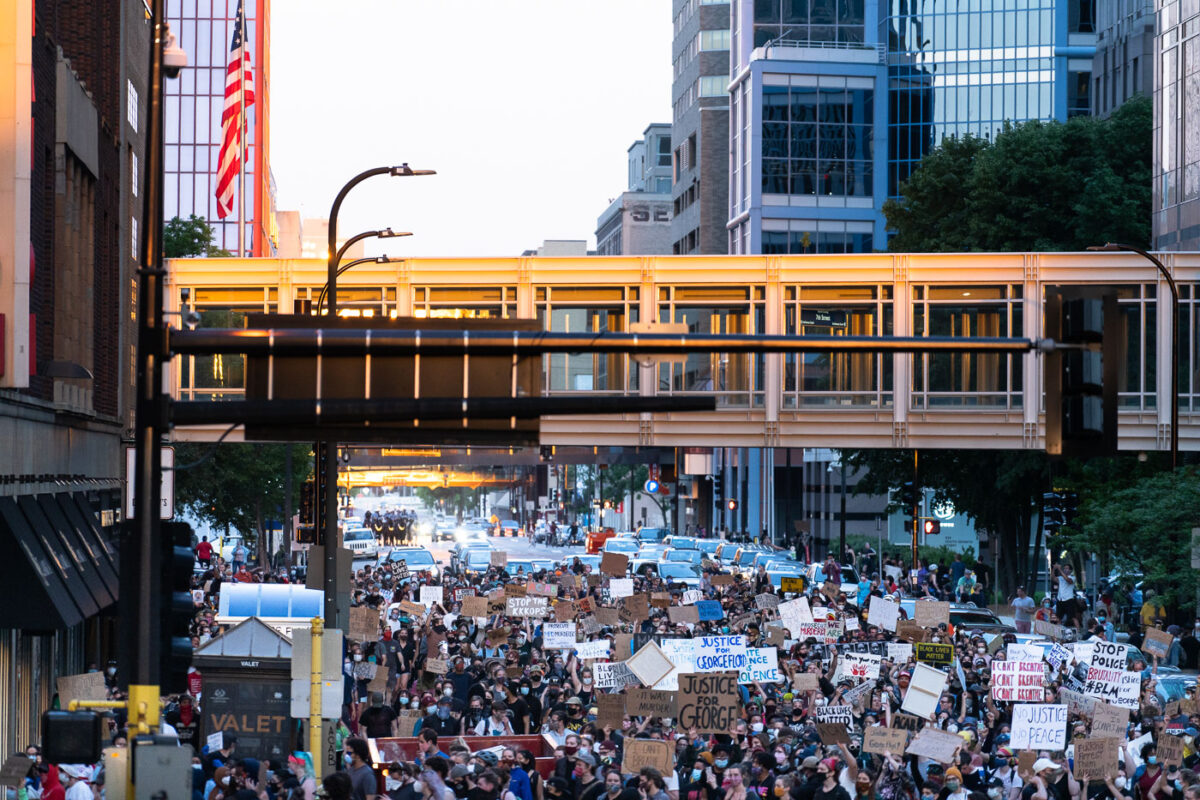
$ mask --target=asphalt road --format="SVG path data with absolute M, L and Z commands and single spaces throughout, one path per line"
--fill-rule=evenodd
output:
M 538 557 L 551 558 L 558 560 L 568 555 L 583 554 L 587 551 L 582 544 L 569 547 L 553 547 L 543 544 L 535 544 L 530 542 L 526 536 L 518 537 L 489 537 L 488 541 L 494 549 L 507 552 L 511 557 L 518 558 Z M 446 541 L 431 543 L 427 537 L 421 537 L 416 544 L 428 548 L 438 562 L 447 565 L 454 542 Z M 377 558 L 355 558 L 355 568 L 370 563 L 374 564 Z M 381 550 L 380 555 L 386 553 L 386 548 Z

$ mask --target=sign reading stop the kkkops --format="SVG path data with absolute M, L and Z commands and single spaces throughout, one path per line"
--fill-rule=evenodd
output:
M 175 514 L 174 447 L 161 447 L 161 463 L 160 520 L 172 520 Z M 125 449 L 126 459 L 125 515 L 127 519 L 133 519 L 135 515 L 135 484 L 137 449 L 129 446 Z

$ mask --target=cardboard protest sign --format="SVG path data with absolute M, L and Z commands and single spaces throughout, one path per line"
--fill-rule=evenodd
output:
M 709 581 L 712 586 L 723 586 L 732 585 L 737 581 L 734 575 L 726 573 L 718 573 L 710 577 Z
M 1115 705 L 1130 708 L 1137 708 L 1137 698 L 1140 686 L 1140 674 L 1131 672 L 1138 682 L 1135 687 L 1126 677 L 1126 656 L 1124 643 L 1096 642 L 1093 651 L 1085 683 L 1084 693 Z
M 851 705 L 836 705 L 834 706 L 819 706 L 814 709 L 818 734 L 824 745 L 849 744 L 849 728 L 853 720 L 853 711 Z
M 1116 776 L 1121 740 L 1113 738 L 1101 738 L 1089 737 L 1074 741 L 1073 775 L 1078 781 L 1086 777 L 1093 781 L 1101 781 Z
M 506 599 L 511 598 L 524 598 L 528 596 L 528 588 L 524 585 L 514 583 L 506 585 L 503 589 Z
M 674 693 L 636 687 L 628 689 L 625 698 L 625 708 L 630 716 L 655 717 L 675 717 L 677 713 L 676 697 Z
M 1064 664 L 1069 664 L 1071 660 L 1071 651 L 1061 644 L 1055 643 L 1049 652 L 1045 653 L 1044 657 L 1047 662 L 1055 673 L 1060 672 Z
M 506 597 L 504 589 L 501 588 L 494 591 L 487 596 L 488 602 L 488 615 L 503 614 L 506 609 Z
M 680 676 L 677 700 L 679 708 L 677 728 L 685 731 L 694 727 L 701 733 L 726 733 L 739 715 L 740 697 L 738 690 L 736 671 L 705 674 L 686 674 Z
M 924 628 L 934 628 L 941 624 L 949 625 L 949 619 L 950 603 L 946 601 L 937 601 L 919 600 L 914 603 L 915 615 L 915 623 Z
M 781 590 L 786 593 L 804 593 L 806 584 L 803 577 L 781 577 Z
M 729 670 L 740 671 L 746 665 L 746 651 L 745 636 L 705 636 L 696 638 L 695 653 L 695 669 L 697 673 L 720 672 Z
M 600 566 L 601 575 L 606 575 L 620 578 L 624 578 L 627 572 L 629 559 L 625 554 L 605 551 L 602 555 Z
M 1174 637 L 1167 633 L 1157 628 L 1148 628 L 1145 633 L 1141 648 L 1147 655 L 1157 656 L 1161 659 L 1166 658 Z M 1162 760 L 1160 755 L 1160 763 L 1167 763 Z
M 991 689 L 994 700 L 1025 703 L 1040 703 L 1044 697 L 1045 669 L 1042 662 L 1014 661 L 1004 661 L 994 660 L 992 664 Z
M 964 740 L 955 734 L 949 733 L 933 727 L 923 727 L 909 744 L 906 750 L 906 754 L 922 756 L 946 764 L 953 763 L 957 750 L 964 745 Z
M 472 617 L 484 617 L 488 616 L 488 606 L 489 602 L 487 597 L 470 596 L 463 598 L 461 611 L 462 615 Z
M 718 621 L 724 618 L 724 612 L 720 601 L 712 600 L 703 600 L 693 604 L 699 616 L 700 621 Z
M 348 639 L 361 642 L 375 642 L 379 636 L 379 627 L 380 615 L 378 610 L 361 606 L 350 608 L 350 625 L 346 635 Z
M 599 662 L 593 665 L 593 672 L 595 683 L 597 688 L 619 689 L 629 685 L 637 685 L 639 681 L 638 677 L 629 669 L 625 662 L 615 662 L 605 663 Z
M 1018 753 L 1018 762 L 1017 766 L 1018 776 L 1025 781 L 1030 781 L 1032 778 L 1032 768 L 1038 757 L 1037 753 L 1033 751 L 1022 751 Z
M 5 759 L 0 769 L 0 785 L 11 786 L 23 786 L 25 778 L 34 762 L 34 760 L 22 755 L 14 755 Z
M 655 608 L 670 608 L 672 600 L 670 593 L 664 592 L 653 592 L 651 595 L 651 606 Z
M 1062 640 L 1067 638 L 1067 629 L 1063 626 L 1054 624 L 1047 621 L 1034 619 L 1032 627 L 1034 633 L 1041 635 L 1054 640 Z
M 782 648 L 786 646 L 786 634 L 784 630 L 780 628 L 771 628 L 768 632 L 766 643 L 769 647 Z
M 1009 661 L 1038 661 L 1042 660 L 1043 654 L 1042 648 L 1037 645 L 1029 645 L 1018 643 L 1011 643 L 1005 646 L 1005 659 Z
M 797 692 L 820 691 L 819 682 L 820 676 L 815 673 L 809 672 L 798 672 L 793 674 L 793 684 Z
M 634 623 L 649 619 L 650 614 L 647 594 L 638 594 L 632 596 L 622 597 L 618 610 L 619 618 L 622 623 Z
M 617 609 L 603 606 L 597 608 L 595 612 L 595 618 L 601 626 L 608 627 L 616 627 L 620 625 L 621 621 Z
M 1182 737 L 1168 734 L 1158 736 L 1156 746 L 1156 752 L 1159 763 L 1168 766 L 1181 766 L 1183 762 L 1184 743 Z
M 446 674 L 448 671 L 448 661 L 443 659 L 427 659 L 425 667 L 425 671 L 435 674 Z
M 390 678 L 389 669 L 383 665 L 379 665 L 375 672 L 374 677 L 368 682 L 367 689 L 368 692 L 382 692 L 386 691 Z
M 1090 738 L 1118 738 L 1124 741 L 1126 736 L 1129 720 L 1129 710 L 1098 701 L 1094 701 L 1090 734 Z
M 695 589 L 684 590 L 681 601 L 682 605 L 691 605 L 703 599 L 703 593 L 702 591 Z
M 775 609 L 780 605 L 780 601 L 779 597 L 773 594 L 765 593 L 755 595 L 755 605 L 757 609 L 762 610 Z
M 903 641 L 912 643 L 924 641 L 927 637 L 927 630 L 914 621 L 908 620 L 900 620 L 897 624 L 897 628 L 896 633 L 897 637 Z
M 577 621 L 582 627 L 584 633 L 589 636 L 599 633 L 601 629 L 601 625 L 597 618 L 593 613 L 585 616 L 581 616 Z
M 578 610 L 579 614 L 590 614 L 594 613 L 595 605 L 591 597 L 585 597 L 574 601 L 574 603 Z
M 1023 750 L 1065 750 L 1068 713 L 1066 704 L 1019 703 L 1013 706 L 1013 711 L 1010 746 L 1014 749 Z
M 107 689 L 103 673 L 97 671 L 68 676 L 62 676 L 57 679 L 57 686 L 61 707 L 66 707 L 70 700 L 107 700 Z M 372 612 L 377 620 L 378 612 Z
M 547 623 L 542 626 L 543 649 L 574 649 L 576 645 L 577 627 L 574 622 L 564 622 L 562 623 Z
M 882 755 L 889 753 L 897 755 L 904 753 L 908 738 L 908 731 L 901 729 L 887 728 L 879 726 L 869 726 L 865 731 L 862 751 Z
M 850 744 L 849 735 L 844 725 L 817 722 L 816 725 L 818 735 L 823 745 L 828 746 L 833 746 L 839 744 Z
M 626 712 L 625 709 L 626 699 L 624 695 L 618 694 L 599 693 L 594 697 L 597 709 L 597 726 L 610 726 L 616 729 L 620 729 Z
M 504 643 L 508 638 L 511 632 L 507 626 L 487 630 L 487 637 L 488 643 L 494 647 Z
M 939 666 L 950 666 L 953 661 L 954 649 L 952 644 L 944 643 L 936 643 L 918 642 L 913 645 L 916 661 Z
M 699 622 L 699 612 L 693 604 L 688 606 L 673 606 L 667 609 L 669 621 L 673 623 L 690 623 L 694 624 Z
M 674 747 L 671 743 L 662 740 L 640 739 L 629 738 L 625 741 L 623 749 L 622 772 L 636 774 L 644 767 L 654 768 L 664 775 L 671 775 L 674 769 L 673 752 Z
M 792 630 L 792 635 L 797 641 L 804 642 L 810 639 L 815 639 L 822 643 L 828 636 L 829 632 L 829 626 L 827 622 L 821 621 L 822 622 L 801 623 L 796 630 Z
M 900 607 L 898 603 L 876 596 L 871 596 L 869 602 L 867 624 L 889 631 L 895 631 L 899 620 Z
M 905 694 L 901 707 L 905 711 L 930 720 L 948 680 L 947 674 L 939 670 L 918 662 L 913 669 L 909 687 Z
M 413 731 L 417 722 L 421 717 L 419 713 L 408 709 L 405 709 L 400 711 L 400 715 L 397 720 L 397 735 L 401 737 L 409 737 L 413 736 Z
M 549 603 L 548 598 L 527 596 L 522 598 L 509 597 L 506 602 L 506 615 L 511 617 L 524 618 L 545 618 L 549 612 Z
M 894 729 L 903 730 L 914 735 L 925 725 L 925 720 L 907 713 L 898 712 L 892 715 L 892 720 L 891 727 Z
M 632 634 L 624 633 L 617 633 L 612 640 L 612 650 L 614 659 L 623 661 L 628 659 L 633 653 L 632 646 Z
M 640 648 L 624 663 L 635 674 L 644 686 L 652 686 L 657 683 L 675 668 L 674 664 L 660 648 L 652 640 Z
M 529 581 L 526 586 L 528 595 L 543 596 L 549 598 L 556 598 L 558 594 L 558 586 L 552 583 Z
M 746 648 L 746 663 L 739 673 L 739 683 L 746 684 L 757 682 L 761 684 L 770 683 L 782 683 L 782 678 L 778 666 L 778 650 L 774 648 Z
M 554 612 L 556 620 L 563 622 L 574 620 L 577 615 L 575 604 L 569 601 L 560 601 L 554 605 Z
M 508 554 L 506 551 L 498 550 L 492 550 L 490 554 L 490 565 L 501 568 L 506 568 L 508 561 Z

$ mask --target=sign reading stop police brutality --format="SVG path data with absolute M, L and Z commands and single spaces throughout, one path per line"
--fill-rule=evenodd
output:
M 679 676 L 680 691 L 676 694 L 679 707 L 678 729 L 685 731 L 694 727 L 699 733 L 727 733 L 738 718 L 739 697 L 736 672 L 727 672 L 702 675 L 686 674 Z
M 1124 643 L 1095 642 L 1085 683 L 1084 694 L 1101 699 L 1114 705 L 1128 707 L 1130 682 L 1126 680 L 1126 651 Z M 1137 705 L 1137 688 L 1133 688 L 1133 708 Z
M 740 671 L 746 667 L 746 645 L 744 636 L 710 636 L 697 638 L 695 649 L 695 672 L 700 673 L 720 672 L 729 670 Z
M 1045 671 L 1042 662 L 1018 661 L 993 661 L 991 682 L 993 698 L 998 701 L 1041 702 L 1044 698 Z

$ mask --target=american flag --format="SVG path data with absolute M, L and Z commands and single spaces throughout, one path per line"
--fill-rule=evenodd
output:
M 242 143 L 243 129 L 246 123 L 242 110 L 254 104 L 254 88 L 250 54 L 244 39 L 245 24 L 243 2 L 239 0 L 227 69 L 224 110 L 222 116 L 222 144 L 219 152 L 216 194 L 218 219 L 224 219 L 232 212 L 235 188 L 242 163 Z

